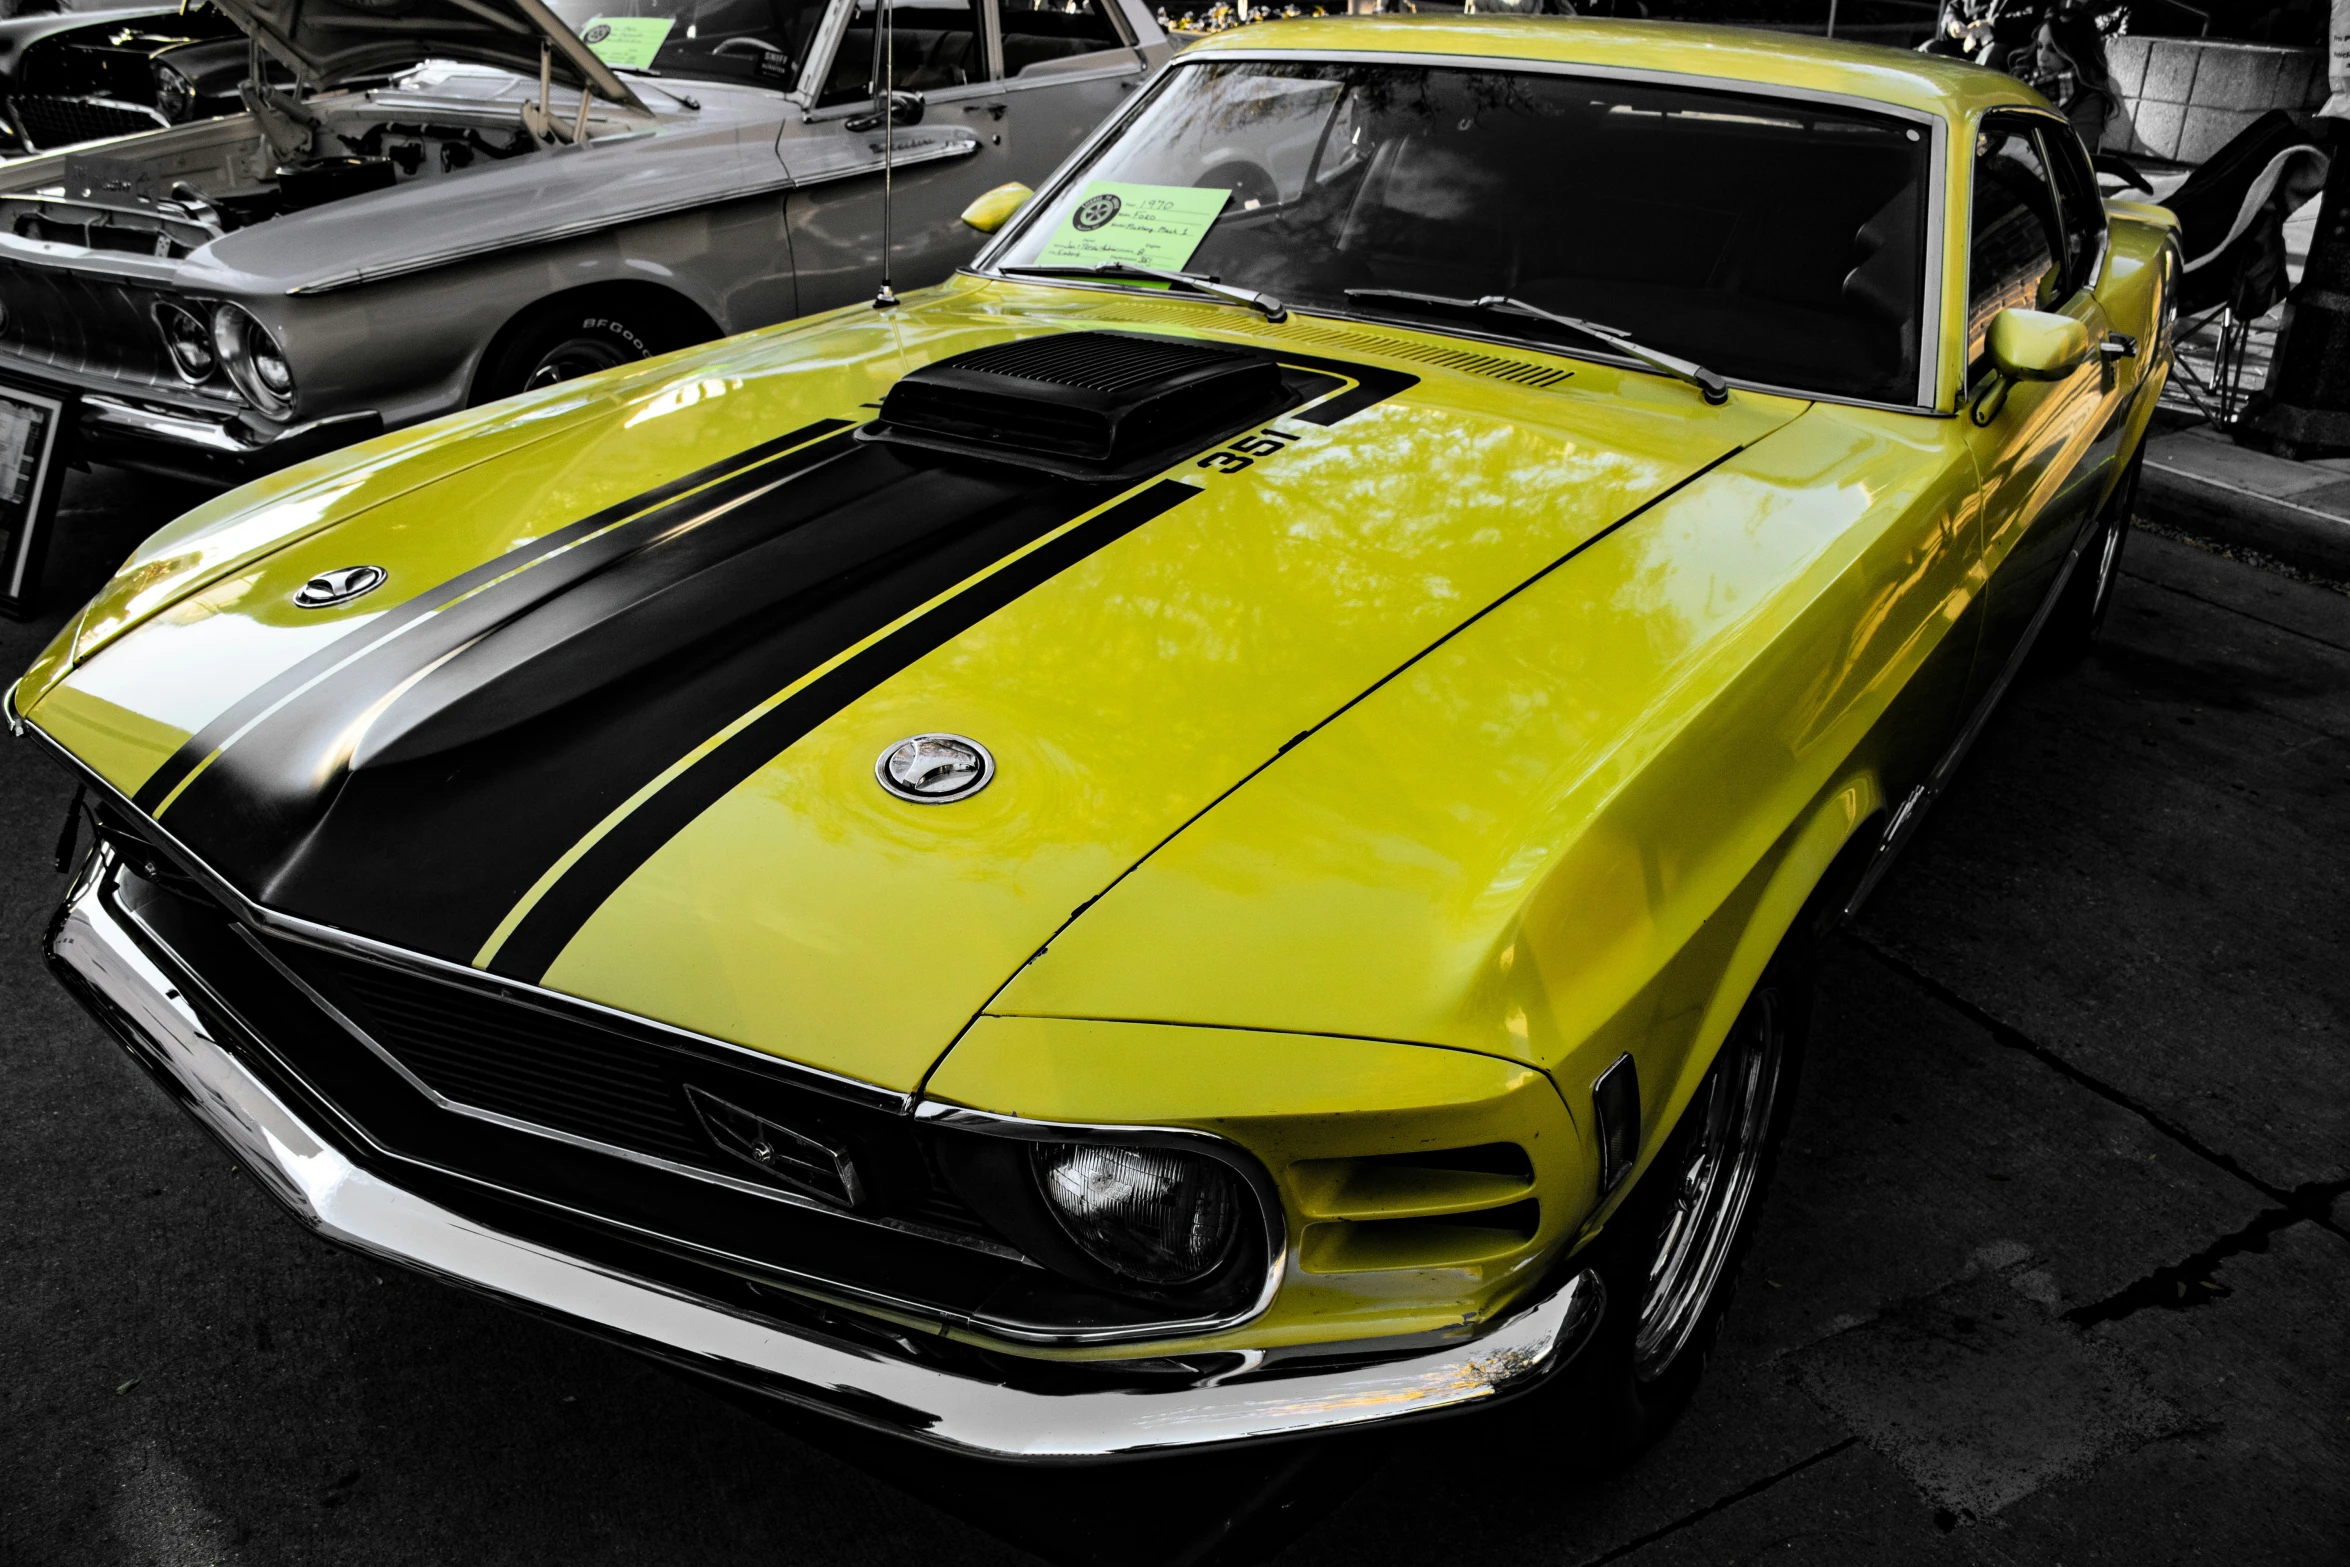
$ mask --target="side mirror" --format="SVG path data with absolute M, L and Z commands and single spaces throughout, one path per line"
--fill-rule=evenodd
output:
M 2001 310 L 1990 323 L 1987 336 L 1988 355 L 2001 374 L 2015 380 L 2053 381 L 2061 379 L 2089 360 L 2096 350 L 2084 323 L 2059 313 L 2015 309 Z
M 2091 359 L 2098 351 L 2083 323 L 2060 313 L 2010 308 L 1996 313 L 1989 326 L 1985 345 L 1993 370 L 1975 396 L 1969 412 L 1976 427 L 1987 426 L 2003 409 L 2009 390 L 2017 381 L 2058 381 Z
M 1019 182 L 1010 182 L 985 192 L 968 205 L 960 215 L 960 222 L 982 233 L 992 234 L 998 230 L 1035 195 L 1031 188 Z

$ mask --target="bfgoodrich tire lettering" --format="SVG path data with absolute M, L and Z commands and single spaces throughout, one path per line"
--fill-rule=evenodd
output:
M 597 302 L 583 302 L 558 309 L 548 308 L 523 323 L 493 351 L 477 383 L 475 401 L 483 402 L 559 383 L 637 361 L 686 345 L 698 336 L 638 302 L 613 307 Z

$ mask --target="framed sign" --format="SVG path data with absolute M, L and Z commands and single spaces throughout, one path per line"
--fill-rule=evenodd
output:
M 67 405 L 57 398 L 0 382 L 0 613 L 21 620 L 33 613 L 63 472 L 60 449 Z

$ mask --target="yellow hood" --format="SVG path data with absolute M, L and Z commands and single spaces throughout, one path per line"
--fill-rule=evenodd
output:
M 1442 336 L 1303 318 L 1271 326 L 1216 304 L 962 281 L 892 315 L 859 310 L 723 343 L 388 439 L 220 501 L 152 542 L 17 689 L 17 708 L 245 897 L 273 910 L 546 986 L 897 1090 L 911 1089 L 994 994 L 1083 907 L 1292 744 L 1590 540 L 1790 420 L 1805 404 L 1741 391 L 1717 409 L 1680 383 L 1544 353 L 1474 349 Z M 1024 335 L 1100 328 L 1166 333 L 1262 347 L 1313 380 L 1311 401 L 1137 482 L 1089 483 L 923 458 L 856 438 L 878 398 L 915 366 Z M 876 757 L 904 737 L 937 730 L 977 738 L 997 759 L 993 783 L 952 806 L 906 803 L 877 786 Z M 382 587 L 339 608 L 302 609 L 293 594 L 315 574 L 365 564 L 388 573 Z

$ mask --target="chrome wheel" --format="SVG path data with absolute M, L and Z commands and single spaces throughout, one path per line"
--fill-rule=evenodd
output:
M 2102 623 L 2118 571 L 2118 564 L 2128 526 L 2128 511 L 2117 509 L 2117 514 L 2107 521 L 2096 544 L 2093 565 L 2095 571 L 2089 608 L 2090 623 L 2093 628 Z
M 1664 1375 L 1689 1345 L 1727 1271 L 1735 1242 L 1759 1183 L 1785 1056 L 1785 1029 L 1781 998 L 1775 989 L 1763 989 L 1749 1002 L 1687 1114 L 1692 1126 L 1670 1194 L 1661 1233 L 1651 1261 L 1633 1343 L 1634 1372 L 1644 1382 Z
M 636 357 L 614 342 L 598 338 L 579 337 L 558 344 L 543 355 L 524 378 L 524 390 L 531 390 L 549 386 L 631 362 Z

